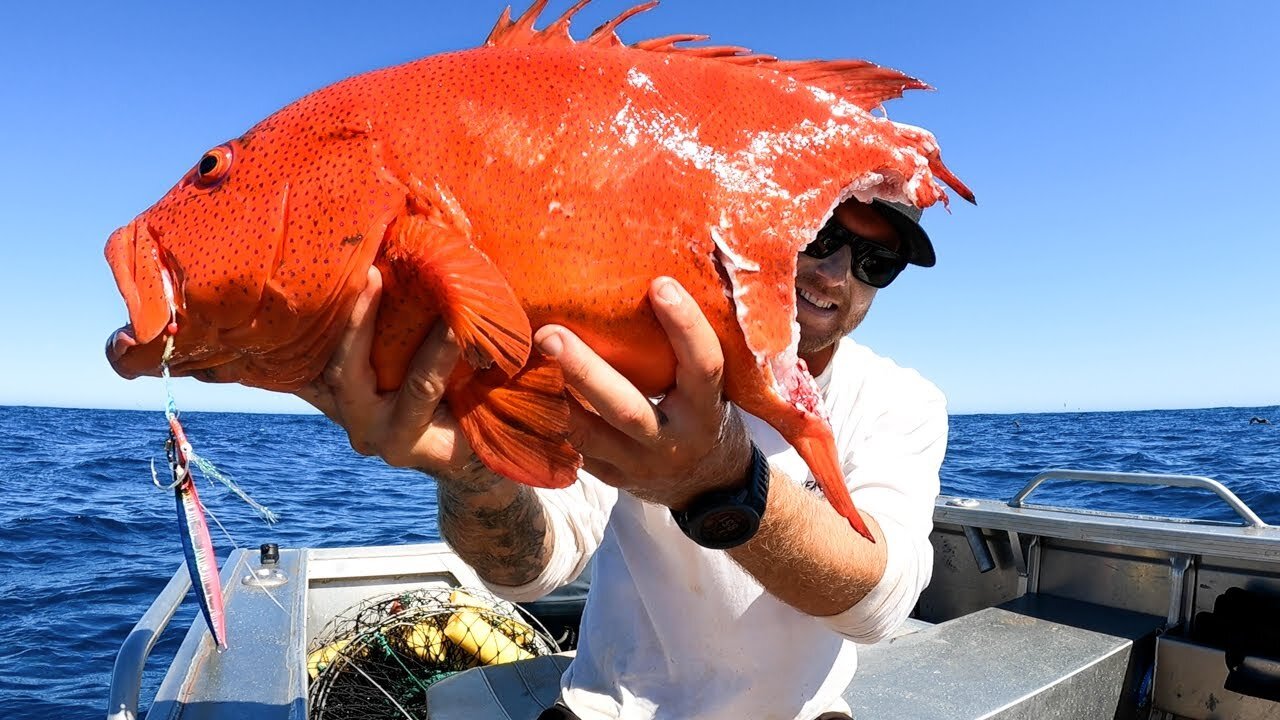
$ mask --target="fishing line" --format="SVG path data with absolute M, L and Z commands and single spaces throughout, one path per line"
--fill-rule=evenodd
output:
M 200 470 L 202 476 L 210 486 L 216 487 L 210 477 L 216 478 L 231 489 L 257 512 L 260 517 L 269 524 L 275 523 L 279 518 L 274 512 L 254 501 L 241 491 L 210 462 L 200 457 L 188 446 L 186 453 L 188 457 Z M 243 549 L 213 511 L 206 504 L 203 511 L 212 519 L 236 551 Z M 283 605 L 266 587 L 258 586 L 285 615 L 291 617 L 291 613 Z M 235 576 L 241 563 L 245 563 L 247 572 L 254 572 L 247 565 L 247 560 L 243 556 L 230 574 Z M 153 461 L 152 467 L 153 477 L 156 473 Z M 226 591 L 224 588 L 223 592 L 225 600 Z
M 202 477 L 212 486 L 215 480 L 251 507 L 259 517 L 269 524 L 278 522 L 278 515 L 268 508 L 254 500 L 231 479 L 208 460 L 196 453 L 184 436 L 181 448 L 167 446 L 177 443 L 177 437 L 167 443 L 166 453 L 170 455 L 171 468 L 175 454 L 179 453 L 198 468 Z M 165 337 L 165 343 L 160 365 L 166 396 L 164 413 L 171 426 L 181 427 L 172 387 L 170 361 L 175 349 L 174 337 L 177 331 L 177 312 L 172 297 L 172 290 L 166 275 L 164 279 L 164 288 L 170 311 L 170 320 Z M 152 480 L 156 487 L 166 490 L 174 490 L 183 482 L 195 480 L 188 472 L 186 477 L 177 477 L 167 487 L 160 482 L 153 457 L 151 462 Z M 212 519 L 236 551 L 243 549 L 213 511 L 204 505 L 201 510 Z M 287 617 L 293 617 L 287 608 L 265 587 L 258 586 Z M 241 563 L 249 573 L 253 573 L 246 560 L 247 553 L 242 552 L 241 557 L 230 573 L 234 577 L 239 571 Z M 225 602 L 227 589 L 223 587 L 220 591 Z
M 214 522 L 219 528 L 235 550 L 244 550 L 241 547 L 215 514 L 205 506 L 204 511 Z M 248 554 L 244 552 L 229 574 L 232 577 L 236 576 L 242 564 L 247 572 L 253 574 L 253 569 L 249 567 L 247 558 Z M 293 616 L 270 591 L 267 587 L 259 585 L 258 589 L 262 590 L 274 604 L 282 610 L 288 618 Z M 224 602 L 228 590 L 224 587 L 222 591 Z M 155 473 L 153 461 L 153 474 Z
M 220 529 L 232 545 L 234 550 L 240 550 L 241 548 L 214 513 L 206 506 L 204 509 L 206 514 L 213 519 L 215 523 Z
M 200 469 L 202 476 L 216 480 L 253 509 L 257 515 L 270 525 L 278 521 L 278 515 L 262 504 L 254 500 L 231 479 L 223 473 L 211 462 L 200 455 L 189 445 L 183 450 L 187 456 Z M 166 393 L 165 412 L 166 419 L 172 422 L 178 419 L 175 399 L 173 393 L 169 364 L 174 348 L 174 332 L 166 333 L 165 346 L 161 361 L 161 372 Z M 171 303 L 171 329 L 176 323 L 176 310 Z
M 293 618 L 292 614 L 271 592 L 269 588 L 261 584 L 257 584 L 256 587 L 267 595 L 268 598 L 284 613 L 286 617 Z M 231 570 L 230 574 L 234 579 L 242 564 L 249 575 L 255 575 L 253 568 L 249 566 L 248 557 L 248 553 L 242 553 L 241 557 L 235 566 Z M 241 549 L 217 520 L 215 516 L 215 521 L 227 536 L 237 550 Z M 224 588 L 224 600 L 227 591 Z

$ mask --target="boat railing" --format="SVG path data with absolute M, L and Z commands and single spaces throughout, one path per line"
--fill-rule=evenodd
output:
M 1066 469 L 1053 469 L 1038 474 L 1021 489 L 1008 504 L 1011 508 L 1027 508 L 1026 498 L 1046 481 L 1055 480 L 1096 482 L 1139 485 L 1151 485 L 1208 490 L 1225 502 L 1248 526 L 1258 528 L 1268 527 L 1266 523 L 1243 501 L 1221 483 L 1209 477 L 1186 475 L 1090 471 Z
M 145 663 L 153 647 L 181 604 L 191 585 L 190 575 L 183 563 L 128 635 L 117 655 L 112 674 L 106 720 L 136 720 Z

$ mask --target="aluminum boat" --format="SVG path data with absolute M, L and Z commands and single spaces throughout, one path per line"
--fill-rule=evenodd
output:
M 1280 720 L 1280 527 L 1270 527 L 1222 484 L 1205 477 L 1053 470 L 1034 477 L 1009 501 L 941 496 L 934 511 L 934 576 L 910 618 L 891 638 L 860 650 L 858 675 L 845 693 L 857 720 L 905 719 L 1166 720 Z M 222 572 L 231 649 L 218 654 L 201 617 L 197 615 L 146 712 L 147 720 L 302 720 L 308 717 L 308 647 L 337 615 L 371 597 L 399 591 L 480 586 L 475 573 L 442 543 L 400 546 L 235 551 Z M 542 681 L 568 664 L 585 593 L 579 584 L 525 609 L 543 622 L 564 653 L 467 670 L 432 685 L 412 717 L 438 720 L 536 717 L 537 707 L 554 701 L 554 684 Z M 1237 514 L 1237 523 L 1079 510 L 1027 502 L 1043 483 L 1063 480 L 1198 488 L 1215 494 Z M 190 580 L 181 566 L 123 643 L 115 665 L 107 714 L 109 720 L 139 718 L 139 692 L 146 657 L 187 593 Z

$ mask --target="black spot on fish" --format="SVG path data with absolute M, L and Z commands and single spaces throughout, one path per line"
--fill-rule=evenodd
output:
M 359 243 L 363 240 L 363 235 L 358 233 L 356 234 L 344 237 L 342 241 L 343 244 L 351 245 Z

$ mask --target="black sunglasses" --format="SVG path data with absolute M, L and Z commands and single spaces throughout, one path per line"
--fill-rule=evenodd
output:
M 815 239 L 801 251 L 805 254 L 819 260 L 830 256 L 846 245 L 852 249 L 852 273 L 860 281 L 877 289 L 887 287 L 907 265 L 906 258 L 885 246 L 856 234 L 832 217 L 818 233 Z

